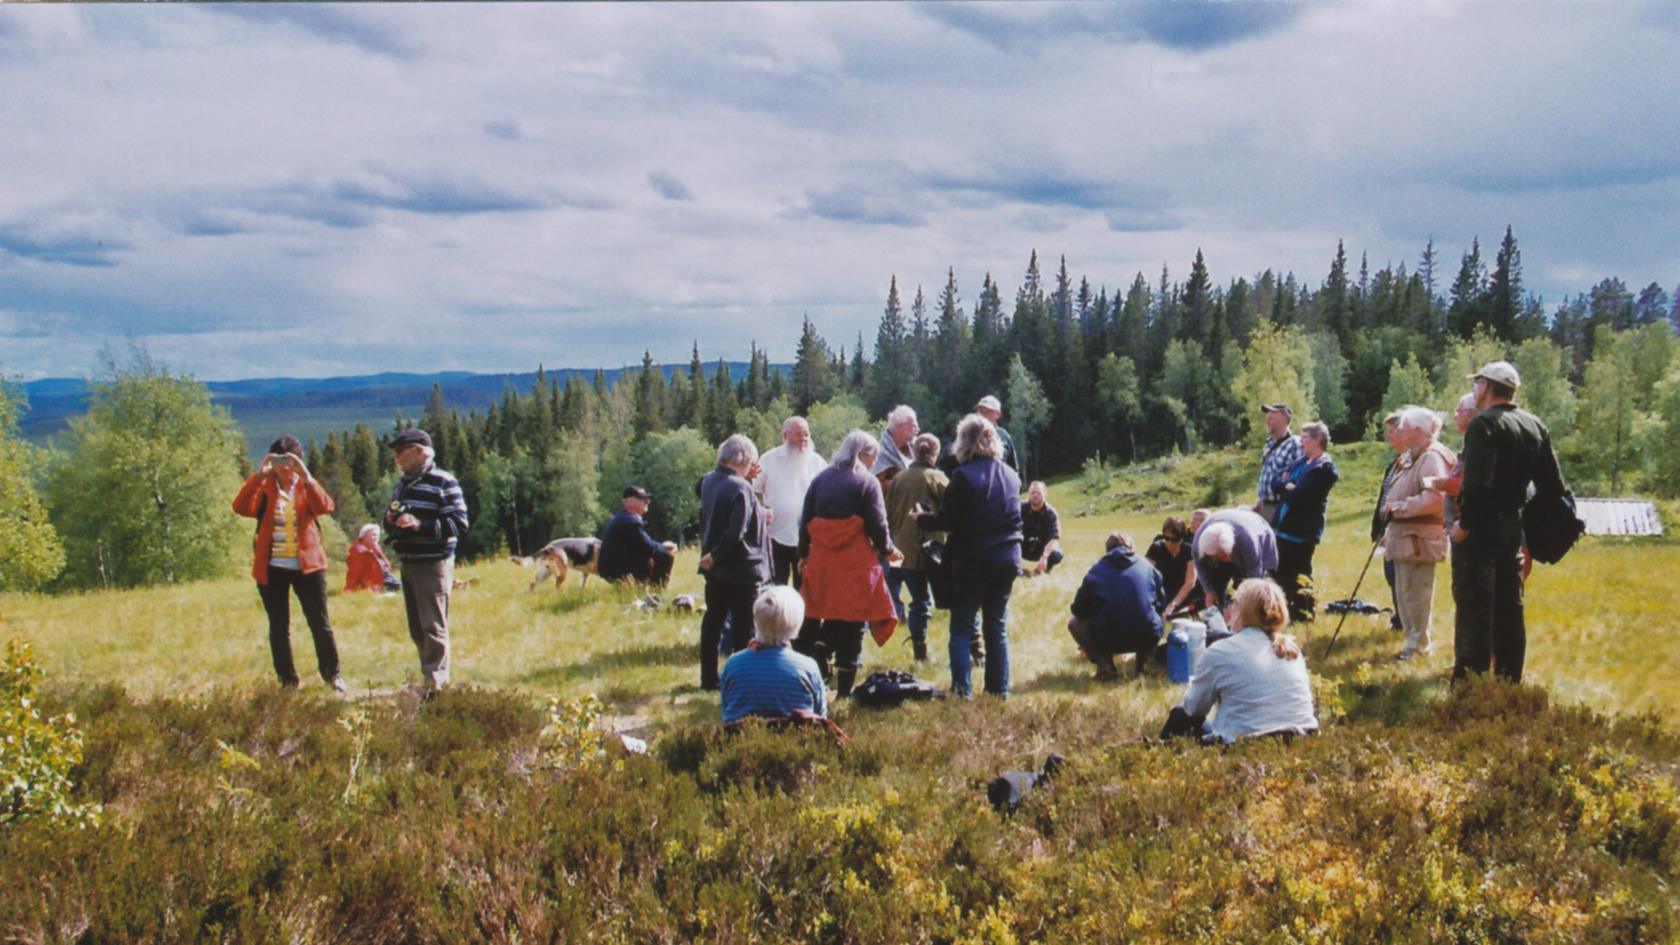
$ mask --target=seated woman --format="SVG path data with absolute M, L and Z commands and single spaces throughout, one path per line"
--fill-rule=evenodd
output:
M 380 547 L 380 531 L 378 525 L 370 523 L 362 526 L 347 552 L 344 591 L 395 589 L 398 585 L 392 573 L 388 559 Z
M 1197 583 L 1189 539 L 1194 530 L 1183 518 L 1171 516 L 1164 521 L 1161 532 L 1148 547 L 1145 557 L 1161 575 L 1164 590 L 1171 600 L 1161 609 L 1164 620 L 1197 612 L 1202 596 L 1195 593 Z
M 721 706 L 724 725 L 729 725 L 749 716 L 770 719 L 785 719 L 801 712 L 825 718 L 826 700 L 823 681 L 816 661 L 791 649 L 790 643 L 798 634 L 806 612 L 802 595 L 786 585 L 770 585 L 760 593 L 753 605 L 754 639 L 751 646 L 730 656 L 720 674 Z
M 1243 580 L 1225 617 L 1237 633 L 1210 646 L 1198 659 L 1182 704 L 1174 708 L 1162 735 L 1201 734 L 1228 744 L 1246 736 L 1314 733 L 1318 728 L 1306 665 L 1295 639 L 1282 632 L 1287 624 L 1287 602 L 1283 591 L 1268 579 Z M 1210 725 L 1202 723 L 1216 702 L 1220 710 Z

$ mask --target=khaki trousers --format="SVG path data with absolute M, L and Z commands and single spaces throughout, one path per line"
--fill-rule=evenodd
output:
M 1398 561 L 1394 563 L 1395 573 L 1394 591 L 1399 618 L 1405 635 L 1404 650 L 1409 653 L 1429 653 L 1432 648 L 1431 626 L 1435 573 L 1438 562 L 1410 562 Z
M 426 689 L 437 689 L 447 684 L 449 676 L 450 650 L 448 626 L 449 603 L 453 577 L 453 558 L 423 560 L 401 560 L 401 572 L 404 598 L 410 635 L 418 650 L 423 681 Z

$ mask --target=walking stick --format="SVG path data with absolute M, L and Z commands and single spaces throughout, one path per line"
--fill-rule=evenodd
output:
M 1356 598 L 1357 592 L 1370 566 L 1377 548 L 1382 543 L 1380 538 L 1373 543 L 1370 552 L 1353 589 L 1345 599 L 1350 601 Z M 1340 619 L 1322 658 L 1328 660 L 1332 652 L 1340 631 L 1347 618 L 1351 608 L 1344 608 Z

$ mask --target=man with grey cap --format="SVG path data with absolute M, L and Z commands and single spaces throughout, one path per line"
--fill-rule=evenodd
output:
M 1452 527 L 1454 587 L 1456 609 L 1454 681 L 1491 669 L 1500 679 L 1521 682 L 1526 646 L 1521 568 L 1519 550 L 1523 541 L 1521 515 L 1531 484 L 1541 491 L 1563 491 L 1561 475 L 1545 424 L 1512 403 L 1521 378 L 1510 363 L 1495 360 L 1470 376 L 1478 414 L 1466 425 L 1457 520 Z
M 1268 524 L 1274 524 L 1289 471 L 1304 458 L 1300 441 L 1290 430 L 1293 417 L 1292 409 L 1288 404 L 1276 403 L 1261 406 L 1268 437 L 1262 453 L 1262 462 L 1257 482 L 1257 500 L 1253 508 Z
M 450 659 L 448 619 L 455 551 L 459 537 L 467 532 L 468 517 L 462 489 L 454 475 L 435 466 L 431 439 L 423 429 L 404 429 L 394 436 L 389 444 L 400 473 L 384 520 L 392 548 L 400 563 L 402 586 L 409 631 L 419 653 L 424 697 L 430 699 L 448 683 Z

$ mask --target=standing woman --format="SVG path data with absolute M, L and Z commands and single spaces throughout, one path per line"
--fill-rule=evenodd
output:
M 882 487 L 870 470 L 879 455 L 875 437 L 855 429 L 844 438 L 829 466 L 813 479 L 805 497 L 799 526 L 800 590 L 806 605 L 805 624 L 792 644 L 798 652 L 814 657 L 826 682 L 832 657 L 839 695 L 850 695 L 860 666 L 865 624 L 874 625 L 877 643 L 884 643 L 898 621 L 886 580 L 886 567 L 903 559 L 889 537 Z
M 334 511 L 334 500 L 309 473 L 301 458 L 302 446 L 295 437 L 283 436 L 274 441 L 259 467 L 247 480 L 231 504 L 236 514 L 257 520 L 252 572 L 268 619 L 273 665 L 281 685 L 292 689 L 299 685 L 289 634 L 289 593 L 296 597 L 312 634 L 320 677 L 337 691 L 344 691 L 334 634 L 328 617 L 325 556 L 316 519 Z
M 1321 421 L 1304 425 L 1300 435 L 1303 457 L 1290 469 L 1283 487 L 1283 498 L 1275 528 L 1278 550 L 1278 565 L 1274 577 L 1287 596 L 1290 619 L 1295 622 L 1314 619 L 1315 601 L 1311 592 L 1302 588 L 1303 578 L 1309 585 L 1313 574 L 1313 555 L 1324 533 L 1329 492 L 1340 476 L 1328 453 L 1330 439 L 1327 427 Z
M 947 553 L 952 563 L 952 592 L 950 652 L 953 692 L 964 698 L 971 696 L 971 644 L 976 614 L 982 615 L 981 627 L 987 653 L 984 686 L 987 693 L 1007 698 L 1009 687 L 1009 658 L 1006 628 L 1007 606 L 1021 562 L 1022 520 L 1019 476 L 1001 461 L 1003 446 L 994 427 L 985 417 L 972 413 L 959 424 L 953 451 L 959 464 L 951 473 L 942 503 L 937 512 L 921 511 L 916 518 L 923 528 L 948 531 Z
M 1398 421 L 1398 437 L 1405 450 L 1400 454 L 1401 468 L 1392 481 L 1386 497 L 1387 528 L 1384 538 L 1385 560 L 1394 562 L 1396 603 L 1406 643 L 1396 658 L 1403 661 L 1432 652 L 1431 623 L 1436 567 L 1446 557 L 1449 545 L 1443 512 L 1443 494 L 1425 485 L 1448 475 L 1458 461 L 1454 454 L 1437 440 L 1442 420 L 1430 409 L 1413 406 L 1403 410 Z

